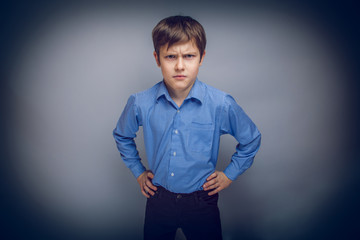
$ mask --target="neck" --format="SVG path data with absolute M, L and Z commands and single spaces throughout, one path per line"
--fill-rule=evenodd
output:
M 194 84 L 195 83 L 190 84 L 192 85 L 187 87 L 188 88 L 179 89 L 175 89 L 168 86 L 167 86 L 165 82 L 164 82 L 170 96 L 175 103 L 180 107 L 185 99 L 188 95 Z
M 179 107 L 180 107 L 185 99 L 188 95 L 190 91 L 191 90 L 184 91 L 180 91 L 168 90 L 168 91 L 170 95 L 170 96 L 173 100 L 178 106 Z

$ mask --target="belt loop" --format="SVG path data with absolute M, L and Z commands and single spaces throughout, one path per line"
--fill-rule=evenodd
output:
M 160 198 L 163 192 L 163 188 L 161 186 L 157 186 L 158 190 L 157 189 L 158 194 L 158 198 Z
M 198 191 L 194 192 L 195 204 L 197 207 L 199 199 L 198 198 L 198 192 L 196 192 Z

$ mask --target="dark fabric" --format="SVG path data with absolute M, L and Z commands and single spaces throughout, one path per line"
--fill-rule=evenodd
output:
M 221 232 L 221 227 L 220 216 L 218 206 L 218 194 L 210 196 L 208 194 L 209 191 L 199 191 L 188 194 L 179 194 L 170 192 L 162 187 L 158 187 L 158 191 L 151 198 L 147 199 L 144 230 L 144 240 L 156 239 L 157 240 L 174 239 L 177 228 L 181 228 L 186 236 L 187 240 L 212 239 L 217 240 L 222 239 Z

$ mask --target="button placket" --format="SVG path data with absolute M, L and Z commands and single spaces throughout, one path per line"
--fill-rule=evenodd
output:
M 173 164 L 176 165 L 176 161 L 175 159 L 178 154 L 178 150 L 177 148 L 179 140 L 179 132 L 178 128 L 180 115 L 179 116 L 180 111 L 181 110 L 177 109 L 173 119 L 173 126 L 171 141 L 170 163 L 169 170 L 170 174 L 169 175 L 173 181 L 175 180 L 174 176 L 175 176 L 174 170 L 175 170 L 172 166 Z
M 177 114 L 174 116 L 173 129 L 174 127 L 173 133 L 176 135 L 178 135 L 179 132 L 177 128 L 179 119 L 178 121 L 179 116 Z M 173 149 L 172 156 L 175 157 L 176 157 L 177 153 L 176 151 L 176 147 L 173 147 L 177 145 L 175 144 L 177 143 L 175 143 L 177 139 L 175 135 L 173 140 L 172 138 L 173 143 L 172 141 L 173 146 L 172 148 Z M 177 113 L 179 113 L 179 111 L 181 110 L 177 109 Z

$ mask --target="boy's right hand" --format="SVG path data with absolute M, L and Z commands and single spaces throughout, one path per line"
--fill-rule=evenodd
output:
M 152 184 L 152 179 L 154 178 L 154 174 L 149 170 L 145 171 L 137 178 L 137 180 L 140 186 L 142 194 L 148 198 L 150 198 L 150 194 L 152 197 L 157 189 L 157 187 L 156 186 Z

